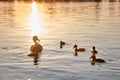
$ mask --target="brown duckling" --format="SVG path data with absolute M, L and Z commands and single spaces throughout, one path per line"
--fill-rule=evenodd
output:
M 72 47 L 75 48 L 75 52 L 83 52 L 87 50 L 84 48 L 78 48 L 77 44 L 76 44 Z
M 60 41 L 60 48 L 64 47 L 62 46 L 66 44 L 65 43 L 64 41 Z
M 95 54 L 94 56 L 91 56 L 90 59 L 92 59 L 92 62 L 104 63 L 106 61 L 104 59 L 100 58 L 96 58 Z

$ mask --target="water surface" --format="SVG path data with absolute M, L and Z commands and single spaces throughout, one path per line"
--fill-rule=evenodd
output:
M 120 40 L 120 2 L 102 2 L 98 3 L 94 2 L 75 2 L 63 3 L 65 2 L 59 3 L 38 3 L 12 2 L 0 2 L 0 46 L 0 79 L 3 80 L 40 80 L 40 79 L 45 80 L 83 80 L 119 80 L 120 78 Z M 30 52 L 29 49 L 32 44 L 32 35 L 38 35 L 44 48 L 43 53 L 40 59 L 38 66 L 33 65 L 33 59 L 27 56 L 26 55 Z M 97 57 L 105 58 L 106 63 L 102 64 L 97 63 L 95 66 L 91 65 L 89 61 L 90 53 L 92 46 L 95 46 L 98 51 Z M 79 45 L 77 46 L 86 48 L 86 52 L 79 53 L 77 57 L 73 56 L 73 51 L 74 53 L 73 47 L 74 43 Z M 59 47 L 59 41 L 61 40 L 65 41 L 67 43 L 61 50 Z

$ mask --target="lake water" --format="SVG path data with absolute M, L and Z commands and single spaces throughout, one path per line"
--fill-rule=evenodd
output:
M 76 2 L 46 3 L 32 2 L 34 3 L 27 2 L 29 3 L 21 2 L 0 2 L 0 80 L 119 80 L 120 78 L 120 2 L 102 2 L 98 3 L 94 2 Z M 33 44 L 32 39 L 32 35 L 37 35 L 41 39 L 40 43 L 43 47 L 42 55 L 39 62 L 39 65 L 33 65 L 33 58 L 26 56 L 30 51 L 30 46 Z M 95 65 L 91 65 L 89 58 L 91 55 L 91 50 L 92 46 L 96 46 L 96 50 L 98 51 L 97 57 L 105 58 L 106 62 L 102 64 L 97 62 Z M 79 52 L 77 57 L 73 56 L 74 51 L 73 48 L 74 43 L 79 45 L 77 46 L 86 48 L 86 52 Z M 66 45 L 60 50 L 59 43 L 60 39 L 66 42 Z

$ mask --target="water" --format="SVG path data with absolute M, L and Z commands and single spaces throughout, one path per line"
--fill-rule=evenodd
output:
M 59 3 L 35 3 L 15 2 L 0 2 L 0 46 L 0 80 L 119 80 L 120 78 L 120 40 L 120 2 L 102 2 L 98 3 L 94 2 L 75 2 L 63 3 L 65 2 Z M 27 56 L 26 55 L 30 52 L 29 50 L 32 43 L 32 35 L 38 35 L 44 48 L 43 53 L 40 59 L 38 66 L 33 65 L 33 59 Z M 96 46 L 98 52 L 97 57 L 105 58 L 106 62 L 102 64 L 96 63 L 94 66 L 90 64 L 89 59 L 91 55 L 90 51 L 91 51 L 92 46 Z M 77 57 L 73 56 L 73 51 L 74 53 L 73 47 L 74 43 L 79 45 L 77 46 L 86 48 L 86 52 L 79 53 Z M 59 41 L 61 40 L 65 41 L 67 43 L 61 50 L 59 47 Z

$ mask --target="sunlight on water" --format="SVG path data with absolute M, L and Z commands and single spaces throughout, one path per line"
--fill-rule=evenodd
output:
M 37 35 L 41 34 L 43 30 L 42 30 L 44 23 L 42 17 L 41 16 L 43 15 L 40 15 L 40 10 L 39 12 L 38 7 L 36 3 L 37 2 L 33 2 L 31 5 L 32 11 L 29 17 L 29 22 L 28 23 L 30 27 L 31 31 L 31 35 Z
M 0 2 L 0 45 L 0 80 L 119 80 L 120 78 L 120 22 L 120 2 L 63 2 L 49 3 L 29 2 L 23 2 L 23 0 L 20 0 L 20 2 Z M 42 55 L 40 56 L 39 65 L 37 66 L 33 65 L 33 59 L 25 55 L 30 54 L 30 48 L 32 44 L 32 36 L 37 34 L 40 40 L 40 43 L 43 47 Z M 91 55 L 91 50 L 92 46 L 95 46 L 98 52 L 97 57 L 105 59 L 106 63 L 101 64 L 97 63 L 93 66 L 90 62 L 89 58 Z M 73 55 L 74 51 L 73 47 L 76 43 L 80 48 L 84 48 L 87 50 L 84 52 L 79 52 L 77 57 Z M 61 49 L 59 43 L 59 42 L 61 39 L 67 43 Z M 33 1 L 35 0 L 30 0 Z

